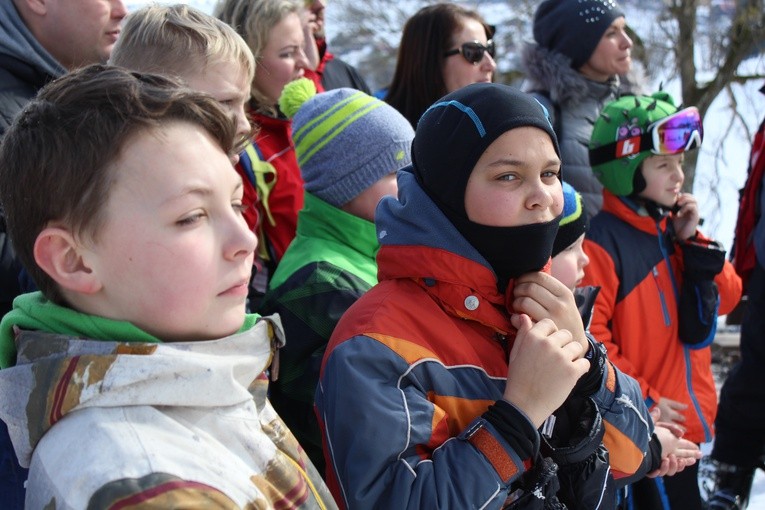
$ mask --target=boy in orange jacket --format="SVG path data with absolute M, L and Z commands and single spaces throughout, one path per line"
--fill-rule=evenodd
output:
M 595 124 L 590 144 L 590 164 L 603 186 L 604 208 L 592 221 L 584 246 L 590 261 L 582 284 L 602 287 L 595 304 L 591 327 L 592 335 L 607 346 L 609 357 L 623 371 L 639 380 L 646 404 L 661 410 L 661 420 L 679 425 L 685 430 L 684 437 L 696 443 L 706 442 L 712 439 L 717 399 L 711 368 L 711 344 L 714 338 L 717 316 L 733 309 L 741 296 L 741 282 L 718 243 L 703 236 L 697 229 L 700 220 L 696 199 L 690 194 L 681 192 L 684 176 L 682 168 L 684 152 L 700 146 L 703 130 L 698 110 L 692 107 L 678 111 L 668 93 L 658 93 L 651 96 L 626 96 L 607 105 Z M 662 482 L 672 508 L 701 508 L 696 466 Z

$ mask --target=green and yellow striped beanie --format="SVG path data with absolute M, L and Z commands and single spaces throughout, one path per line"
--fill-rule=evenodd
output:
M 332 205 L 340 207 L 385 176 L 411 163 L 410 150 L 414 132 L 408 121 L 397 111 L 387 104 L 360 91 L 348 88 L 340 88 L 317 94 L 313 83 L 307 79 L 299 79 L 288 84 L 284 89 L 279 101 L 280 110 L 292 120 L 292 131 L 298 163 L 303 177 L 305 190 Z

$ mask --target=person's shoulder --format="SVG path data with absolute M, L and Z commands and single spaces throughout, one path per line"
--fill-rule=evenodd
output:
M 326 63 L 322 78 L 322 84 L 326 90 L 330 90 L 338 88 L 347 87 L 356 89 L 371 95 L 371 90 L 367 83 L 356 68 L 342 59 L 335 56 Z
M 27 63 L 7 55 L 0 55 L 0 138 L 5 133 L 15 117 L 34 97 L 50 78 L 46 75 Z

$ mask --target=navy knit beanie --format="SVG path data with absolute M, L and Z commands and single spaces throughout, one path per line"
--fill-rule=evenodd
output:
M 541 46 L 549 50 L 563 54 L 569 58 L 573 69 L 579 69 L 590 59 L 602 36 L 614 20 L 625 15 L 615 0 L 545 0 L 538 7 L 535 13 L 533 25 L 533 33 L 535 41 Z
M 450 219 L 467 217 L 464 205 L 464 195 L 469 177 L 475 165 L 485 150 L 500 136 L 511 129 L 527 126 L 536 127 L 546 132 L 551 137 L 556 153 L 560 158 L 560 149 L 546 109 L 532 96 L 513 87 L 492 83 L 475 83 L 462 88 L 445 96 L 430 107 L 422 116 L 417 126 L 412 148 L 412 158 L 415 176 L 425 191 Z
M 304 183 L 304 189 L 328 203 L 340 208 L 382 178 L 410 164 L 410 149 L 414 132 L 409 122 L 396 110 L 384 102 L 357 90 L 349 88 L 340 88 L 317 94 L 312 82 L 306 78 L 290 82 L 285 88 L 280 98 L 280 108 L 287 116 L 292 117 L 292 131 L 296 154 Z

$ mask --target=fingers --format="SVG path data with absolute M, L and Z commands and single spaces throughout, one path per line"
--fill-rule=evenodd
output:
M 535 324 L 527 314 L 515 314 L 510 318 L 517 331 L 517 335 L 510 353 L 507 380 L 503 397 L 525 413 L 536 427 L 540 426 L 549 415 L 563 403 L 580 377 L 589 370 L 589 361 L 580 358 L 583 347 L 573 339 L 569 330 L 559 330 L 551 319 L 543 319 Z M 539 377 L 543 373 L 550 373 L 551 377 Z
M 674 452 L 675 456 L 681 459 L 686 459 L 695 463 L 695 461 L 701 459 L 702 453 L 699 447 L 694 443 L 686 439 L 681 439 L 677 447 Z
M 655 421 L 655 427 L 663 427 L 669 430 L 676 437 L 681 437 L 686 433 L 686 428 L 678 424 L 673 422 Z
M 516 358 L 519 350 L 523 348 L 524 339 L 526 338 L 533 324 L 529 316 L 525 314 L 513 314 L 511 317 L 511 323 L 517 330 L 516 338 L 513 344 L 509 357 L 509 363 L 512 363 Z

